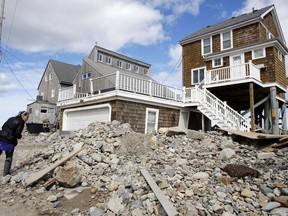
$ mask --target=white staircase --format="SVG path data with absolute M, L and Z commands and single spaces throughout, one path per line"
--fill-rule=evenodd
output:
M 245 118 L 240 114 L 234 110 L 224 102 L 219 99 L 209 91 L 206 89 L 202 89 L 198 87 L 194 88 L 197 100 L 199 104 L 197 108 L 207 117 L 211 120 L 212 127 L 216 125 L 221 128 L 229 128 L 237 130 L 246 131 L 250 131 L 250 125 L 249 120 Z

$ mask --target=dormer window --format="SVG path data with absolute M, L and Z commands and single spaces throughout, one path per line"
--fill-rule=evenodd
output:
M 148 73 L 148 69 L 144 69 L 144 75 L 147 75 Z
M 252 51 L 252 59 L 257 59 L 266 57 L 266 55 L 265 48 L 259 48 L 261 49 L 256 49 Z
M 97 56 L 97 60 L 101 62 L 103 61 L 103 55 L 98 53 Z
M 117 67 L 122 68 L 122 61 L 118 60 L 117 61 Z
M 126 63 L 126 70 L 131 70 L 131 64 L 130 63 Z
M 202 39 L 202 55 L 210 54 L 212 51 L 212 39 L 211 37 L 207 37 L 209 38 Z
M 112 61 L 112 58 L 108 56 L 106 56 L 105 61 L 106 63 L 111 65 Z
M 139 70 L 139 67 L 135 65 L 133 69 L 135 73 L 136 71 L 138 74 Z
M 221 34 L 221 50 L 225 50 L 226 49 L 232 48 L 232 31 L 227 31 L 229 32 L 225 32 Z

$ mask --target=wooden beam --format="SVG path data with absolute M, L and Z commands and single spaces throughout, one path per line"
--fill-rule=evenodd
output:
M 168 216 L 173 216 L 178 215 L 178 213 L 175 208 L 169 201 L 162 191 L 161 190 L 157 185 L 151 176 L 146 169 L 143 168 L 141 171 L 142 174 L 153 191 L 159 201 L 163 207 L 166 212 Z
M 83 144 L 79 145 L 77 145 L 77 146 L 71 153 L 59 160 L 47 167 L 40 171 L 36 173 L 34 173 L 26 178 L 23 182 L 23 186 L 26 187 L 30 185 L 44 176 L 48 173 L 53 170 L 57 167 L 61 165 L 67 161 L 71 158 L 76 155 L 84 149 L 83 146 Z
M 279 123 L 278 108 L 276 96 L 276 87 L 271 87 L 270 90 L 271 111 L 272 127 L 272 133 L 275 134 L 279 134 Z
M 255 127 L 255 117 L 254 102 L 254 93 L 253 82 L 250 82 L 249 85 L 249 95 L 250 105 L 251 121 L 251 131 L 254 132 L 255 132 L 256 128 Z
M 264 98 L 255 104 L 254 105 L 254 109 L 261 105 L 263 103 L 267 101 L 270 97 L 271 96 L 268 96 Z M 249 111 L 250 113 L 250 109 L 248 109 L 242 113 L 241 114 L 242 116 L 248 113 Z

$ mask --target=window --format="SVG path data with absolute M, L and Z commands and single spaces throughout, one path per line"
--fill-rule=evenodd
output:
M 197 84 L 201 82 L 203 79 L 204 81 L 204 78 L 205 68 L 196 68 L 198 69 L 193 69 L 192 72 L 192 84 Z
M 266 29 L 266 39 L 268 40 L 272 38 L 272 34 Z
M 122 61 L 118 60 L 117 61 L 117 67 L 122 68 Z
M 28 113 L 31 114 L 32 114 L 32 108 L 29 108 Z
M 86 79 L 90 78 L 92 74 L 90 73 L 92 72 L 89 72 L 82 74 L 82 79 Z
M 52 73 L 50 73 L 49 76 L 49 80 L 52 80 Z
M 278 49 L 278 58 L 282 63 L 282 54 Z
M 215 68 L 213 67 L 218 67 L 223 66 L 223 59 L 221 58 L 216 58 L 212 60 L 214 61 L 213 62 L 212 67 Z
M 50 74 L 46 74 L 45 77 L 45 81 L 48 81 L 49 75 Z
M 51 98 L 54 98 L 55 96 L 55 89 L 52 89 L 51 94 Z
M 105 61 L 107 64 L 111 64 L 112 62 L 112 58 L 108 56 L 107 55 Z
M 136 72 L 140 71 L 139 70 L 139 67 L 135 65 L 133 70 Z
M 252 59 L 257 59 L 266 57 L 266 55 L 265 48 L 262 48 L 254 50 L 252 52 Z
M 103 61 L 103 55 L 98 53 L 97 56 L 97 60 L 101 62 Z
M 148 69 L 144 69 L 144 75 L 147 75 L 148 73 Z
M 131 64 L 130 63 L 126 63 L 126 68 L 127 70 L 131 70 Z
M 146 108 L 146 114 L 145 129 L 145 133 L 150 133 L 157 132 L 158 126 L 158 120 L 159 110 L 157 109 Z
M 48 108 L 46 107 L 41 107 L 41 111 L 39 112 L 43 113 L 47 113 L 48 112 Z
M 208 54 L 212 52 L 212 47 L 211 49 L 212 45 L 212 41 L 211 37 L 203 39 L 202 40 L 202 55 Z
M 231 33 L 233 32 L 229 31 L 227 32 L 225 32 L 221 34 L 221 50 L 223 50 L 227 49 L 232 48 L 232 35 Z

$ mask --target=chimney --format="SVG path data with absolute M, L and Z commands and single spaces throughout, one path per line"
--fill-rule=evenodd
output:
M 252 8 L 252 12 L 254 15 L 255 10 L 253 6 Z

